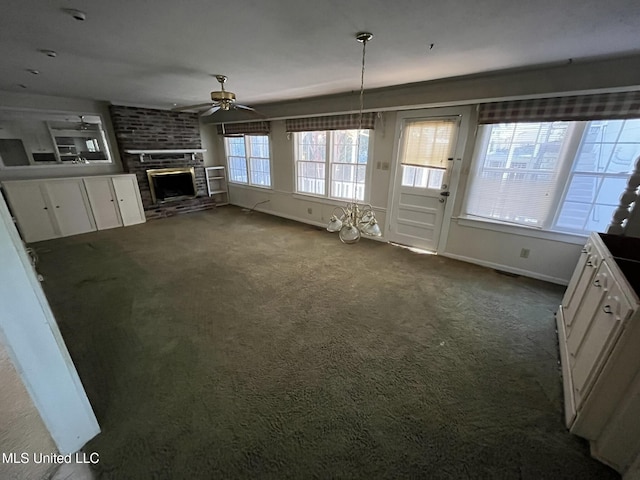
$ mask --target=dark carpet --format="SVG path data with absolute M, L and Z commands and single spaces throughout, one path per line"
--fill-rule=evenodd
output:
M 563 425 L 562 393 L 554 315 L 564 289 L 544 282 L 505 276 L 485 268 L 367 240 L 348 247 L 324 230 L 257 213 L 248 214 L 233 206 L 37 244 L 44 287 L 103 431 L 84 450 L 99 452 L 100 462 L 94 469 L 99 479 L 212 479 L 261 478 L 600 479 L 619 478 L 613 471 L 589 457 L 587 442 L 568 433 Z

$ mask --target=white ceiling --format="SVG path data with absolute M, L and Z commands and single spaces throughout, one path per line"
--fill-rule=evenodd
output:
M 208 0 L 62 0 L 58 2 L 37 0 L 0 0 L 0 90 L 106 100 L 114 103 L 165 108 L 208 101 L 209 92 L 219 87 L 212 74 L 228 75 L 227 88 L 237 93 L 238 103 L 255 104 L 357 90 L 360 82 L 361 45 L 353 38 L 359 30 L 371 31 L 375 36 L 367 46 L 366 88 L 373 88 L 511 68 L 639 53 L 640 2 L 636 0 L 540 0 L 534 1 L 494 0 L 479 1 L 459 0 L 261 0 L 212 1 Z M 84 10 L 88 18 L 81 23 L 62 11 L 63 7 Z M 56 50 L 57 58 L 46 57 L 39 49 Z M 37 69 L 40 75 L 31 74 L 26 69 Z

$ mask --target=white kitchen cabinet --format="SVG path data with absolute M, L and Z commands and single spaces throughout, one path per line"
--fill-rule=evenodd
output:
M 57 237 L 89 232 L 96 229 L 82 181 L 76 178 L 66 178 L 68 179 L 34 180 L 3 182 L 3 187 L 23 238 L 27 242 L 34 242 Z
M 45 187 L 48 192 L 52 207 L 52 211 L 61 236 L 69 236 L 88 232 L 96 230 L 95 222 L 90 209 L 88 199 L 81 179 L 71 179 L 60 179 L 50 180 L 46 182 Z
M 23 237 L 26 242 L 32 242 L 54 238 L 60 236 L 56 223 L 50 212 L 51 208 L 45 186 L 40 182 L 6 182 L 3 186 L 13 213 L 19 224 L 19 228 Z
M 122 175 L 111 177 L 116 195 L 119 209 L 123 224 L 127 226 L 145 222 L 146 220 L 142 204 L 137 180 L 135 175 Z
M 123 226 L 113 185 L 113 182 L 110 177 L 96 177 L 92 178 L 85 178 L 84 183 L 98 230 L 114 228 Z
M 114 176 L 86 177 L 84 182 L 98 230 L 127 226 L 144 222 L 145 218 L 135 175 L 118 175 Z
M 145 222 L 144 212 L 135 175 L 131 174 L 88 177 L 78 177 L 55 179 L 7 181 L 2 184 L 13 213 L 24 240 L 30 243 L 57 237 L 89 232 L 98 229 L 105 229 Z
M 591 454 L 625 475 L 640 452 L 640 355 L 638 351 L 640 340 L 640 239 L 601 234 L 592 234 L 583 251 L 557 315 L 557 320 L 565 399 L 565 420 L 570 431 L 591 441 Z
M 573 275 L 568 286 L 562 302 L 564 318 L 567 330 L 571 329 L 572 325 L 577 309 L 581 307 L 583 298 L 589 286 L 602 259 L 600 254 L 593 244 L 590 238 L 584 247 Z

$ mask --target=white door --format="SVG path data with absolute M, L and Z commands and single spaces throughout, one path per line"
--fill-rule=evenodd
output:
M 51 207 L 47 202 L 44 195 L 42 182 L 7 182 L 3 186 L 7 194 L 13 213 L 17 219 L 18 225 L 25 242 L 35 242 L 58 237 L 60 235 L 56 230 L 51 214 Z
M 62 236 L 74 235 L 96 230 L 95 224 L 93 220 L 83 184 L 81 179 L 65 179 L 63 180 L 50 180 L 46 182 L 46 186 L 50 199 L 55 217 Z
M 113 188 L 113 184 L 110 177 L 96 177 L 94 178 L 85 178 L 84 181 L 90 203 L 93 213 L 97 228 L 100 230 L 123 226 L 115 193 Z
M 145 216 L 141 201 L 136 177 L 133 175 L 124 175 L 112 177 L 113 185 L 120 211 L 120 213 L 124 226 L 136 224 L 145 222 Z
M 397 158 L 393 178 L 391 211 L 388 236 L 389 241 L 432 251 L 438 250 L 445 211 L 450 215 L 450 209 L 446 209 L 448 199 L 452 192 L 451 184 L 452 170 L 456 161 L 460 162 L 464 145 L 464 139 L 460 132 L 463 115 L 459 113 L 451 115 L 408 116 L 399 120 L 400 135 L 397 150 Z

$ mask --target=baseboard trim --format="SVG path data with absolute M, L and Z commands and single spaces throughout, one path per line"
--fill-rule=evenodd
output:
M 444 257 L 450 258 L 490 268 L 510 273 L 524 276 L 565 286 L 568 284 L 568 280 L 522 269 L 487 261 L 481 260 L 471 257 L 444 252 L 439 254 Z
M 279 217 L 298 222 L 319 227 L 326 228 L 327 223 L 301 218 L 260 207 L 254 208 L 250 205 L 245 205 L 238 203 L 232 203 L 231 204 L 242 208 L 246 208 L 251 209 L 254 211 L 262 213 Z M 362 237 L 371 240 L 383 242 L 387 244 L 387 240 L 383 237 L 366 237 Z

